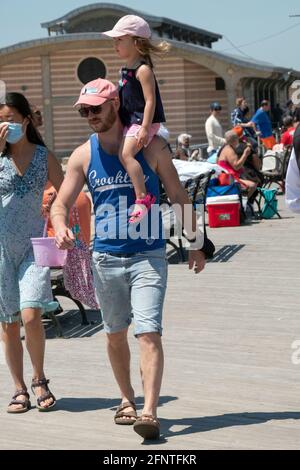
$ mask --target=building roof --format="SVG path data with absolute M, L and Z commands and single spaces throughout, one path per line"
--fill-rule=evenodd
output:
M 254 76 L 267 78 L 268 77 L 281 78 L 285 80 L 300 78 L 300 72 L 292 69 L 282 67 L 278 67 L 272 64 L 256 61 L 246 60 L 242 57 L 222 53 L 203 46 L 181 42 L 173 39 L 169 41 L 174 49 L 176 49 L 176 54 L 180 54 L 188 60 L 198 63 L 203 63 L 203 56 L 208 62 L 207 67 L 214 69 L 211 63 L 220 62 L 228 63 L 228 67 L 236 67 L 242 77 Z M 58 35 L 49 37 L 22 42 L 0 49 L 0 66 L 14 62 L 19 55 L 23 56 L 25 51 L 28 57 L 32 55 L 34 50 L 43 47 L 56 48 L 65 44 L 69 47 L 73 42 L 84 41 L 105 41 L 107 38 L 98 33 L 90 32 L 88 33 L 79 33 Z
M 59 18 L 48 22 L 42 23 L 41 26 L 48 29 L 48 33 L 62 34 L 79 32 L 96 32 L 101 30 L 101 23 L 98 21 L 106 15 L 110 15 L 108 28 L 111 28 L 118 19 L 126 14 L 140 14 L 149 24 L 153 32 L 160 37 L 174 38 L 183 42 L 198 44 L 210 47 L 212 43 L 217 41 L 223 37 L 221 35 L 202 29 L 198 28 L 166 18 L 148 15 L 147 13 L 137 11 L 121 5 L 104 3 L 96 3 L 78 8 Z M 82 24 L 85 24 L 88 30 L 82 31 Z
M 200 53 L 226 62 L 231 65 L 234 65 L 240 68 L 249 68 L 254 69 L 258 71 L 265 71 L 283 73 L 289 72 L 293 72 L 298 75 L 300 73 L 289 68 L 274 66 L 276 65 L 266 62 L 258 61 L 249 59 L 245 59 L 244 57 L 236 55 L 225 54 L 221 52 L 203 47 L 199 45 L 187 44 L 183 44 L 177 41 L 173 40 L 172 45 L 181 49 L 195 53 L 195 54 Z

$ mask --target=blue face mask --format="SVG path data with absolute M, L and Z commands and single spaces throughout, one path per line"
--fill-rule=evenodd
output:
M 10 122 L 9 124 L 8 122 L 8 134 L 6 138 L 6 141 L 11 144 L 14 144 L 18 142 L 23 137 L 25 132 L 24 133 L 22 125 L 23 124 Z

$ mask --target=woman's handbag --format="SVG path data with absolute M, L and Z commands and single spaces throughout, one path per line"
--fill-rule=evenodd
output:
M 68 250 L 66 263 L 63 269 L 65 287 L 74 299 L 78 300 L 84 304 L 95 310 L 100 309 L 96 299 L 91 266 L 91 256 L 89 248 L 83 240 L 79 239 L 80 229 L 78 210 L 74 204 L 72 211 L 74 224 L 71 229 L 75 237 L 75 244 L 74 248 Z

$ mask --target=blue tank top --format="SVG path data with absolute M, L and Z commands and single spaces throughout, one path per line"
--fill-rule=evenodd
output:
M 136 73 L 139 67 L 146 62 L 142 62 L 136 69 L 131 69 L 124 67 L 121 70 L 121 78 L 119 82 L 119 94 L 121 106 L 119 113 L 122 122 L 125 126 L 129 126 L 132 124 L 142 125 L 144 115 L 145 101 L 143 91 L 140 81 L 136 77 Z M 166 122 L 163 106 L 157 82 L 154 75 L 155 82 L 156 106 L 152 122 L 155 123 L 162 123 Z
M 159 203 L 159 182 L 158 177 L 145 160 L 141 151 L 135 157 L 140 164 L 144 174 L 147 191 L 153 194 L 156 198 L 156 202 L 148 213 L 138 225 L 128 223 L 129 208 L 134 204 L 135 196 L 133 186 L 127 173 L 121 164 L 117 155 L 109 155 L 103 150 L 96 134 L 90 136 L 91 158 L 87 174 L 87 182 L 93 201 L 95 216 L 95 227 L 94 250 L 98 252 L 133 253 L 154 250 L 165 246 L 165 241 L 163 237 L 163 229 Z

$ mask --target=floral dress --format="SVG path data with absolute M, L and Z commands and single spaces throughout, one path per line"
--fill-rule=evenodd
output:
M 58 304 L 53 301 L 49 268 L 39 267 L 35 264 L 31 242 L 31 237 L 42 237 L 44 221 L 41 215 L 41 210 L 43 193 L 48 177 L 48 151 L 45 147 L 37 145 L 32 159 L 24 175 L 19 176 L 12 160 L 8 155 L 0 154 L 0 322 L 12 323 L 20 320 L 20 311 L 26 308 L 36 308 L 41 309 L 42 313 L 55 310 Z

